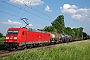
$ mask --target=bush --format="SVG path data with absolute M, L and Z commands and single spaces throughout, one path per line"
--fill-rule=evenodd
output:
M 3 35 L 4 34 L 0 33 L 0 37 L 3 37 Z

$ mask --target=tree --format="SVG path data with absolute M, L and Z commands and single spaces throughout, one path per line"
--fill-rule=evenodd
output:
M 64 33 L 70 35 L 72 34 L 72 31 L 70 27 L 65 27 Z
M 82 37 L 83 33 L 83 28 L 81 27 L 78 29 L 79 37 Z
M 64 33 L 65 26 L 64 21 L 64 17 L 65 16 L 61 15 L 59 16 L 51 23 L 53 27 L 57 30 L 57 33 Z
M 83 33 L 83 39 L 86 40 L 87 39 L 87 35 L 84 31 Z
M 87 39 L 90 39 L 90 35 L 87 35 Z
M 0 33 L 0 37 L 3 37 L 3 35 L 4 34 Z
M 57 30 L 52 26 L 45 26 L 44 29 L 44 31 L 53 32 L 57 32 Z
M 75 32 L 72 28 L 71 31 L 71 36 L 75 37 Z
M 78 28 L 74 28 L 72 29 L 74 32 L 74 37 L 79 37 L 78 34 Z
M 71 30 L 75 33 L 74 34 L 73 36 L 79 38 L 77 37 L 82 37 L 83 33 L 83 28 L 81 27 L 79 28 L 74 28 Z M 72 32 L 72 34 L 73 34 L 73 33 Z

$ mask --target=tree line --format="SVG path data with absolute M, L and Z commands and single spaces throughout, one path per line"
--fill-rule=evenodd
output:
M 84 32 L 83 31 L 84 28 L 82 27 L 77 28 L 65 27 L 64 18 L 64 16 L 63 15 L 59 15 L 55 20 L 51 22 L 51 26 L 45 26 L 43 30 L 46 31 L 51 32 L 55 32 L 61 34 L 67 34 L 77 38 L 80 37 L 82 37 L 82 35 L 90 37 L 88 36 L 90 35 L 88 35 Z

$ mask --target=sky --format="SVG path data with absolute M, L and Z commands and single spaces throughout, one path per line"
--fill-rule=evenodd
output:
M 0 0 L 0 32 L 4 34 L 5 35 L 7 30 L 9 29 L 7 28 L 14 27 L 21 27 L 25 26 L 25 23 L 20 19 L 23 18 L 27 18 L 29 23 L 29 26 L 26 27 L 36 29 L 42 29 L 46 26 L 50 26 L 51 25 L 51 21 L 52 22 L 60 15 L 64 15 L 64 20 L 66 28 L 67 27 L 76 28 L 83 27 L 84 29 L 83 31 L 90 35 L 90 26 L 89 28 L 90 24 L 90 0 L 85 1 L 83 0 L 66 0 L 68 1 L 64 0 Z

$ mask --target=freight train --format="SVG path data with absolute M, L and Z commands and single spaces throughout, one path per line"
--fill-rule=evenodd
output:
M 54 33 L 53 31 L 53 33 L 49 32 L 36 30 L 31 28 L 27 28 L 23 27 L 24 28 L 9 28 L 6 34 L 5 40 L 4 43 L 5 48 L 7 48 L 9 50 L 18 49 L 22 49 L 31 47 L 36 46 L 42 46 L 50 44 L 60 43 L 63 42 L 67 42 L 75 40 L 75 38 L 69 35 L 63 34 Z M 79 39 L 82 40 L 82 39 L 83 38 Z

